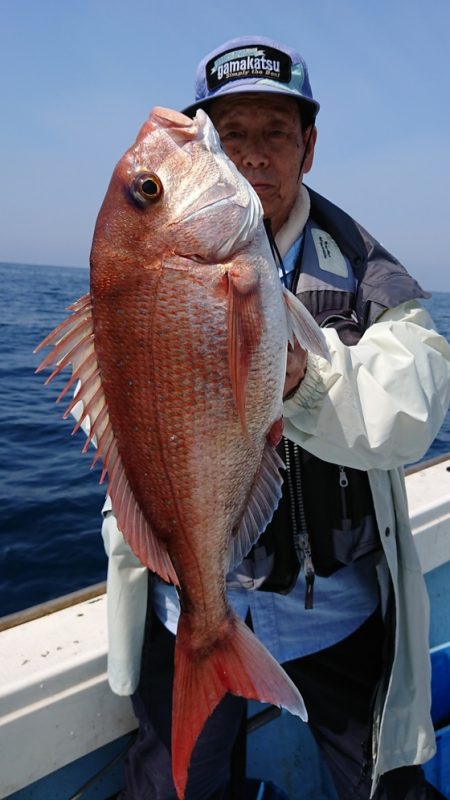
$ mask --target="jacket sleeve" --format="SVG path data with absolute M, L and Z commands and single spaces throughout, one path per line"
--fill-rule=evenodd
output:
M 284 403 L 285 435 L 315 455 L 327 461 L 359 469 L 392 469 L 418 460 L 425 454 L 443 422 L 450 402 L 450 344 L 436 330 L 432 319 L 423 307 L 414 300 L 383 313 L 354 346 L 343 345 L 334 329 L 324 329 L 331 355 L 330 363 L 310 352 L 306 375 L 295 395 Z
M 130 695 L 137 689 L 140 673 L 140 662 L 147 609 L 148 571 L 142 564 L 125 541 L 112 511 L 111 499 L 107 494 L 102 511 L 102 536 L 108 561 L 107 586 L 108 663 L 108 679 L 112 691 L 119 695 Z M 71 411 L 77 422 L 83 411 L 83 404 L 80 400 Z M 87 416 L 81 426 L 85 434 L 89 434 L 91 420 Z M 96 446 L 95 436 L 92 443 Z
M 123 695 L 133 694 L 138 685 L 140 670 L 140 659 L 144 635 L 147 601 L 148 569 L 144 567 L 125 542 L 112 511 L 110 498 L 107 496 L 102 512 L 103 516 L 102 535 L 106 552 L 109 558 L 107 581 L 108 656 L 108 677 L 111 688 L 116 694 Z

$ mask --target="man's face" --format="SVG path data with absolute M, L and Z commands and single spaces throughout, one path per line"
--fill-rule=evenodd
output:
M 219 98 L 210 106 L 209 113 L 218 132 L 225 152 L 256 191 L 262 203 L 265 217 L 270 218 L 273 232 L 277 233 L 288 217 L 297 196 L 299 188 L 299 171 L 304 152 L 308 131 L 302 133 L 298 107 L 295 100 L 274 95 L 256 93 Z M 316 134 L 314 128 L 302 173 L 308 172 L 312 166 Z

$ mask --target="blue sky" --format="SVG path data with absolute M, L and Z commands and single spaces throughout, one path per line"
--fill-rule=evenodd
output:
M 450 291 L 450 44 L 450 0 L 283 0 L 277 3 L 260 0 L 157 0 L 0 0 L 0 87 L 1 109 L 0 142 L 0 261 L 87 267 L 94 222 L 115 164 L 134 139 L 139 128 L 154 104 L 180 108 L 192 102 L 195 65 L 203 55 L 233 36 L 258 33 L 298 48 L 308 63 L 314 95 L 321 102 L 315 164 L 306 182 L 352 214 L 393 252 L 428 290 Z

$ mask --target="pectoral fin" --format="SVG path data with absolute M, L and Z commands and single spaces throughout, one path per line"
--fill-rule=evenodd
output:
M 294 346 L 294 338 L 297 340 L 301 347 L 323 357 L 329 361 L 330 357 L 328 347 L 325 337 L 321 329 L 310 313 L 297 297 L 287 289 L 283 287 L 283 294 L 286 310 L 289 342 Z
M 243 432 L 247 433 L 246 418 L 246 399 L 247 381 L 252 357 L 260 341 L 262 333 L 262 310 L 259 277 L 256 271 L 250 267 L 244 268 L 239 266 L 239 270 L 233 268 L 227 272 L 228 284 L 228 352 L 230 376 L 234 398 Z

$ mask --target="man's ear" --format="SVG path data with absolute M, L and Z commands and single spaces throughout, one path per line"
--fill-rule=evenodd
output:
M 307 147 L 307 151 L 303 169 L 304 174 L 308 173 L 311 169 L 313 164 L 316 141 L 317 141 L 317 129 L 315 125 L 311 132 L 307 131 L 305 138 L 308 142 Z

